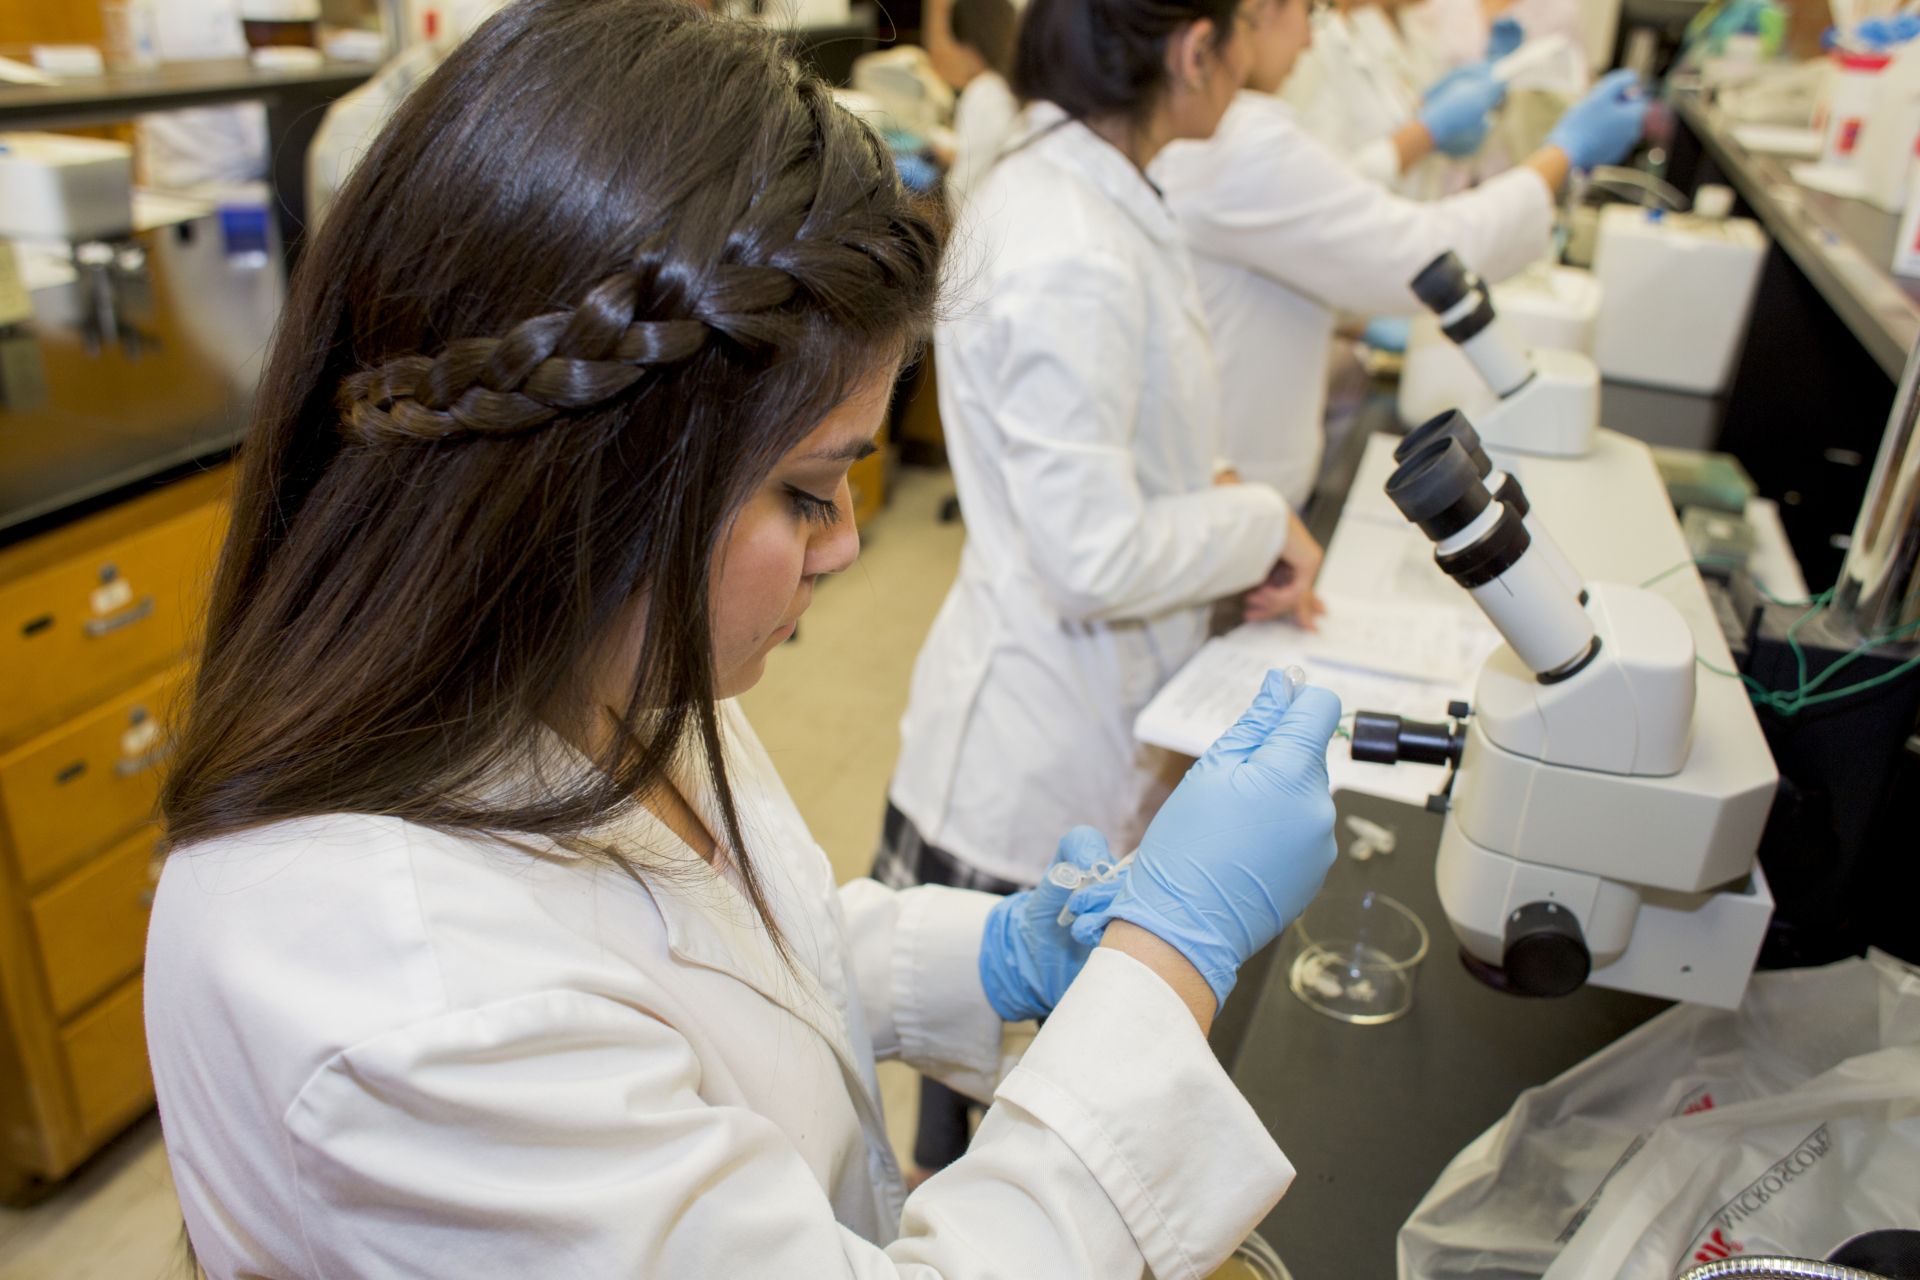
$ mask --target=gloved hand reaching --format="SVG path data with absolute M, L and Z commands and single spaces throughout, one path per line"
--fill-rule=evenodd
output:
M 1289 925 L 1316 895 L 1337 852 L 1325 752 L 1340 717 L 1339 699 L 1326 690 L 1307 686 L 1289 697 L 1286 677 L 1272 671 L 1249 711 L 1193 766 L 1153 820 L 1115 897 L 1103 910 L 1084 910 L 1071 926 L 1075 937 L 1091 945 L 1112 919 L 1127 920 L 1161 938 L 1192 963 L 1222 1003 L 1235 984 L 1238 968 Z
M 1598 165 L 1616 164 L 1626 159 L 1641 138 L 1649 103 L 1639 90 L 1637 74 L 1631 70 L 1621 68 L 1602 78 L 1582 99 L 1569 108 L 1547 137 L 1547 145 L 1560 147 L 1574 169 L 1590 169 Z
M 1059 918 L 1064 907 L 1077 913 L 1103 911 L 1120 890 L 1129 869 L 1117 866 L 1112 878 L 1103 881 L 1090 876 L 1097 865 L 1113 863 L 1105 838 L 1091 827 L 1077 827 L 1061 839 L 1052 868 L 1036 888 L 1009 895 L 991 909 L 981 945 L 979 971 L 989 1002 L 1005 1021 L 1019 1021 L 1049 1014 L 1098 942 L 1078 942 Z M 1088 874 L 1086 886 L 1075 889 L 1062 885 L 1058 880 L 1076 881 L 1077 875 L 1054 877 L 1053 867 L 1067 866 Z
M 1489 128 L 1489 114 L 1504 101 L 1506 89 L 1484 65 L 1474 65 L 1449 72 L 1427 90 L 1417 118 L 1432 137 L 1436 149 L 1453 156 L 1467 156 L 1476 151 L 1484 140 Z
M 1495 62 L 1515 52 L 1524 41 L 1524 31 L 1518 20 L 1510 16 L 1502 16 L 1492 23 L 1485 56 L 1487 63 Z

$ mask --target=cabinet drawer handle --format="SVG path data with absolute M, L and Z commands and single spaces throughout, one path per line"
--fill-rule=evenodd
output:
M 24 638 L 31 638 L 52 628 L 55 620 L 53 614 L 43 614 L 24 623 L 21 628 L 21 633 Z
M 1829 448 L 1824 450 L 1824 459 L 1830 463 L 1837 465 L 1851 467 L 1858 467 L 1864 464 L 1864 455 L 1858 451 L 1841 448 Z
M 129 778 L 152 768 L 164 760 L 168 753 L 168 747 L 158 747 L 138 757 L 121 759 L 115 763 L 115 775 L 122 778 Z
M 110 617 L 90 619 L 83 625 L 86 636 L 97 638 L 145 619 L 154 612 L 155 598 L 149 595 L 123 611 Z
M 86 773 L 87 765 L 84 760 L 74 762 L 64 767 L 55 774 L 55 785 L 65 785 L 78 779 Z

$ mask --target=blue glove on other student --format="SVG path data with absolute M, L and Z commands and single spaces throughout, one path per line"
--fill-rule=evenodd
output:
M 1623 68 L 1604 76 L 1581 100 L 1568 109 L 1546 139 L 1548 145 L 1560 147 L 1575 169 L 1589 169 L 1601 165 L 1616 164 L 1627 158 L 1641 138 L 1649 103 L 1639 92 L 1637 73 Z
M 1005 1021 L 1019 1021 L 1049 1014 L 1086 961 L 1098 939 L 1077 942 L 1067 926 L 1057 922 L 1063 906 L 1082 913 L 1105 910 L 1126 880 L 1128 868 L 1120 868 L 1113 880 L 1093 881 L 1078 889 L 1064 888 L 1045 876 L 1037 887 L 1005 897 L 990 910 L 981 946 L 979 970 L 988 1001 Z M 1088 873 L 1099 863 L 1112 861 L 1105 838 L 1096 830 L 1084 826 L 1073 829 L 1059 843 L 1054 864 L 1066 863 Z
M 1417 117 L 1433 138 L 1436 149 L 1453 156 L 1471 155 L 1483 143 L 1489 127 L 1489 115 L 1504 100 L 1506 89 L 1483 64 L 1451 71 L 1429 88 Z
M 1235 982 L 1239 967 L 1288 926 L 1316 895 L 1337 852 L 1325 752 L 1340 718 L 1339 698 L 1317 686 L 1299 689 L 1288 706 L 1285 677 L 1273 671 L 1250 709 L 1191 769 L 1155 817 L 1113 902 L 1104 911 L 1083 913 L 1073 924 L 1074 935 L 1092 943 L 1112 919 L 1128 920 L 1162 939 L 1188 958 L 1223 1003 Z
M 1492 23 L 1485 57 L 1488 62 L 1498 61 L 1518 50 L 1524 40 L 1524 31 L 1520 23 L 1512 16 L 1502 16 Z

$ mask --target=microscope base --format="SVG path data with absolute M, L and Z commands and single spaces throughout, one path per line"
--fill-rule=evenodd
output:
M 1574 914 L 1594 963 L 1588 982 L 1602 987 L 1728 1008 L 1739 1004 L 1775 905 L 1763 873 L 1757 868 L 1741 883 L 1715 892 L 1687 893 L 1631 885 L 1587 873 L 1523 862 L 1473 843 L 1450 812 L 1443 828 L 1435 872 L 1442 907 L 1468 955 L 1496 969 L 1504 963 L 1506 923 L 1516 910 L 1531 903 L 1551 902 Z

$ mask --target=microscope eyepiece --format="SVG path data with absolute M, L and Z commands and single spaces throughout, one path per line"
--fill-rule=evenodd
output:
M 1400 464 L 1388 481 L 1385 491 L 1400 511 L 1435 542 L 1443 541 L 1477 521 L 1493 501 L 1469 456 L 1452 437 L 1439 436 L 1414 449 Z
M 1496 315 L 1486 284 L 1449 249 L 1424 267 L 1410 282 L 1409 289 L 1438 319 L 1445 335 L 1459 346 L 1497 397 L 1508 397 L 1533 378 L 1533 368 L 1527 356 L 1496 323 Z
M 1475 279 L 1458 255 L 1450 249 L 1444 251 L 1418 272 L 1408 286 L 1421 303 L 1437 314 L 1445 314 L 1474 291 Z
M 1410 431 L 1394 451 L 1395 463 L 1404 462 L 1423 446 L 1436 439 L 1451 438 L 1460 444 L 1482 479 L 1486 480 L 1494 470 L 1493 463 L 1486 453 L 1479 435 L 1465 415 L 1457 409 L 1451 409 L 1437 415 Z
M 1436 544 L 1435 563 L 1471 595 L 1525 664 L 1545 683 L 1566 679 L 1583 668 L 1599 649 L 1594 625 L 1557 571 L 1554 559 L 1535 544 L 1519 508 L 1494 499 L 1459 439 L 1438 429 L 1406 456 L 1387 483 L 1386 492 L 1398 509 Z

